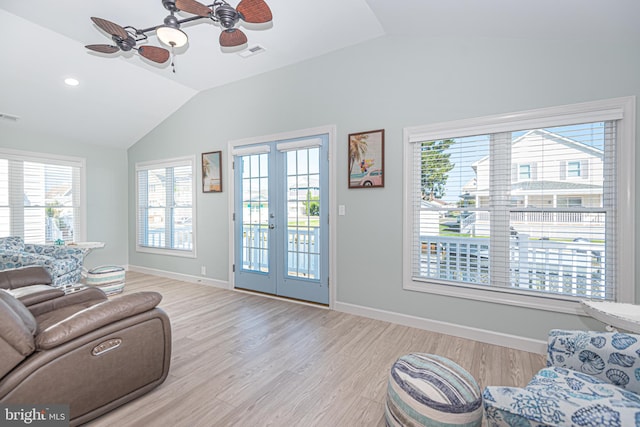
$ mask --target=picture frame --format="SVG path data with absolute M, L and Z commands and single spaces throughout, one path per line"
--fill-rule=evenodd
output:
M 222 192 L 222 151 L 214 151 L 212 152 L 202 153 L 202 185 L 203 193 Z
M 348 134 L 348 188 L 379 188 L 384 187 L 384 129 L 355 133 Z

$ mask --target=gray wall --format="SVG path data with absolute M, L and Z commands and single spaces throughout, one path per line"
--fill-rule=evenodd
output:
M 86 158 L 87 192 L 87 240 L 105 242 L 105 248 L 93 251 L 85 260 L 88 267 L 107 264 L 124 265 L 128 264 L 127 227 L 127 194 L 123 190 L 127 188 L 127 153 L 125 149 L 116 149 L 88 144 L 84 141 L 72 141 L 51 135 L 42 135 L 23 132 L 19 123 L 0 124 L 0 147 L 35 152 Z
M 129 150 L 129 264 L 197 276 L 201 265 L 207 265 L 208 277 L 228 281 L 228 194 L 198 194 L 198 258 L 194 260 L 135 253 L 134 166 L 135 162 L 194 154 L 227 149 L 227 141 L 330 124 L 337 125 L 337 201 L 346 206 L 347 215 L 338 217 L 337 301 L 542 340 L 550 328 L 599 328 L 598 322 L 581 317 L 407 291 L 402 289 L 402 127 L 616 97 L 640 94 L 640 57 L 637 44 L 615 45 L 574 42 L 482 39 L 410 39 L 398 37 L 384 37 L 318 58 L 199 94 Z M 349 133 L 381 128 L 386 130 L 385 189 L 347 190 L 347 137 Z

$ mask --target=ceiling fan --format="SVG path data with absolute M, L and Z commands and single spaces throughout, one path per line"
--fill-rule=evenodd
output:
M 180 28 L 181 24 L 207 18 L 219 24 L 222 28 L 218 43 L 224 48 L 237 47 L 247 43 L 247 36 L 235 25 L 241 20 L 248 23 L 256 24 L 269 23 L 272 19 L 272 14 L 268 5 L 262 0 L 241 0 L 237 7 L 233 8 L 225 0 L 215 0 L 213 4 L 206 5 L 194 0 L 161 0 L 163 5 L 170 13 L 164 20 L 163 24 L 152 27 L 140 29 L 130 26 L 123 27 L 105 19 L 94 17 L 90 18 L 98 27 L 110 35 L 115 45 L 105 44 L 96 44 L 84 46 L 90 50 L 106 54 L 135 50 L 143 57 L 157 63 L 164 63 L 170 58 L 170 51 L 164 48 L 146 45 L 136 47 L 138 43 L 148 39 L 147 33 L 155 32 L 159 40 L 171 48 L 180 47 L 187 43 L 188 37 Z M 196 16 L 178 20 L 174 14 L 180 10 Z

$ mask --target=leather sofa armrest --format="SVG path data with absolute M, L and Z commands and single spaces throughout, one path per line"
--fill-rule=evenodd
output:
M 30 266 L 25 267 L 0 271 L 0 288 L 9 289 L 13 289 L 35 285 L 50 285 L 52 282 L 52 278 L 46 269 L 41 266 Z
M 87 287 L 87 288 L 74 292 L 68 294 L 63 291 L 63 295 L 37 303 L 32 304 L 28 307 L 32 314 L 37 317 L 43 314 L 51 312 L 66 307 L 83 304 L 92 305 L 107 300 L 108 298 L 102 290 L 96 287 Z
M 138 292 L 138 293 L 126 295 L 99 303 L 78 312 L 40 332 L 36 337 L 36 348 L 40 350 L 47 350 L 65 343 L 109 324 L 155 308 L 163 298 L 158 292 Z
M 59 288 L 55 288 L 49 285 L 31 285 L 18 288 L 15 288 L 9 291 L 10 293 L 27 307 L 46 301 L 64 296 L 65 292 Z

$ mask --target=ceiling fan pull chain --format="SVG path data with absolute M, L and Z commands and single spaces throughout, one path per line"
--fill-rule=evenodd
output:
M 174 74 L 176 73 L 175 66 L 175 60 L 174 47 L 174 43 L 171 43 L 171 62 L 172 70 Z

